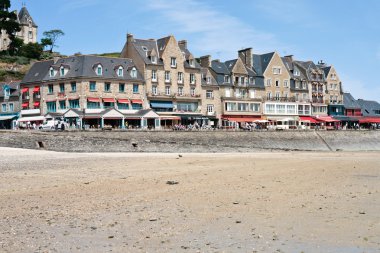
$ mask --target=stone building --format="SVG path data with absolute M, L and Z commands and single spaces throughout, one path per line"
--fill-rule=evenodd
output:
M 344 109 L 343 98 L 343 94 L 342 83 L 336 70 L 334 66 L 328 66 L 322 62 L 321 61 L 318 65 L 324 72 L 326 83 L 326 97 L 325 102 L 327 103 L 328 107 L 328 114 L 334 116 L 341 116 L 345 114 Z
M 37 41 L 37 31 L 38 27 L 34 21 L 32 17 L 25 6 L 24 5 L 18 14 L 16 10 L 17 18 L 17 20 L 20 25 L 21 31 L 17 32 L 16 36 L 21 39 L 22 39 L 25 44 L 32 43 L 36 43 Z M 8 48 L 10 43 L 9 38 L 5 31 L 2 30 L 0 33 L 0 51 L 9 49 Z
M 188 49 L 187 41 L 183 40 L 177 42 L 173 35 L 159 39 L 135 39 L 132 34 L 128 34 L 126 43 L 122 51 L 121 56 L 131 58 L 135 63 L 137 68 L 141 72 L 146 83 L 147 97 L 148 106 L 160 115 L 162 126 L 169 126 L 181 122 L 184 124 L 192 124 L 196 122 L 200 124 L 209 124 L 202 116 L 202 111 L 206 112 L 206 106 L 202 106 L 202 92 L 201 67 Z
M 157 114 L 145 119 L 136 118 L 134 114 L 143 109 L 147 108 L 145 83 L 142 76 L 131 59 L 121 58 L 113 58 L 82 55 L 35 63 L 21 82 L 22 104 L 21 114 L 45 115 L 49 113 L 56 115 L 63 115 L 68 119 L 67 111 L 71 109 L 72 120 L 77 124 L 82 123 L 83 118 L 86 125 L 94 127 L 102 127 L 106 125 L 123 128 L 126 122 L 129 126 L 144 127 L 157 127 Z
M 15 129 L 15 122 L 19 115 L 20 107 L 20 81 L 13 81 L 8 83 L 0 83 L 0 129 Z

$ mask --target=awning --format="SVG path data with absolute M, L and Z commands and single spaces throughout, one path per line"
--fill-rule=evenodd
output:
M 0 116 L 0 121 L 10 120 L 16 117 L 15 115 L 10 115 L 6 116 Z
M 35 88 L 34 86 L 33 93 L 38 93 L 40 91 L 40 87 L 36 86 Z
M 100 98 L 87 98 L 88 101 L 91 102 L 99 103 L 100 102 Z
M 380 117 L 364 117 L 366 118 L 359 119 L 359 123 L 380 123 Z
M 139 99 L 133 99 L 131 100 L 132 104 L 143 104 L 143 101 Z
M 300 121 L 305 122 L 315 123 L 313 124 L 317 123 L 319 122 L 315 119 L 311 117 L 304 116 L 300 116 Z
M 20 91 L 23 93 L 24 93 L 28 92 L 29 88 L 24 88 Z
M 160 116 L 160 119 L 163 120 L 181 120 L 181 117 L 175 116 Z
M 103 98 L 103 102 L 114 103 L 115 103 L 115 99 L 113 98 Z
M 151 102 L 150 104 L 152 109 L 153 108 L 157 108 L 170 109 L 174 108 L 173 102 L 169 101 L 157 101 L 155 102 Z
M 45 117 L 44 119 L 44 116 L 37 116 L 33 117 L 25 117 L 18 119 L 18 122 L 26 122 L 31 121 L 29 122 L 38 121 L 44 121 Z
M 34 106 L 37 107 L 41 106 L 40 105 L 40 102 L 34 102 Z
M 130 100 L 129 102 L 129 99 L 118 99 L 118 103 L 123 104 L 129 104 Z
M 26 103 L 22 103 L 22 108 L 27 108 L 29 104 L 27 101 Z
M 71 97 L 73 98 L 68 98 L 68 100 L 79 100 L 79 97 L 73 97 L 75 98 Z
M 260 118 L 254 117 L 246 117 L 242 118 L 238 117 L 224 117 L 223 119 L 225 120 L 239 122 L 253 122 L 259 119 Z
M 340 120 L 335 119 L 329 116 L 323 116 L 321 117 L 322 116 L 315 118 L 319 121 L 328 122 L 340 122 Z
M 333 116 L 333 118 L 341 121 L 352 122 L 359 122 L 359 118 L 362 118 L 360 117 L 356 117 L 340 116 Z

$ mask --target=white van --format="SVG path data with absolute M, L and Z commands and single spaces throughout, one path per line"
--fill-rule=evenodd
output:
M 67 123 L 62 120 L 64 119 L 55 118 L 57 119 L 47 119 L 40 127 L 41 130 L 65 130 L 67 127 Z
M 275 129 L 278 130 L 282 130 L 297 129 L 297 121 L 296 121 L 293 119 L 281 119 L 276 121 L 276 125 Z

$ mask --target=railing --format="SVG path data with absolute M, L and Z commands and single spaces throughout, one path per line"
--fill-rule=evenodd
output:
M 175 93 L 175 97 L 178 98 L 199 98 L 202 96 L 199 94 L 181 94 Z
M 288 102 L 296 102 L 296 101 L 295 97 L 273 97 L 271 98 L 267 98 L 264 100 L 269 101 L 273 101 Z

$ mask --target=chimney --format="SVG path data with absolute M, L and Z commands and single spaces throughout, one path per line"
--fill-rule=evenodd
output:
M 211 55 L 205 55 L 207 56 L 203 56 L 199 58 L 201 67 L 202 67 L 206 68 L 211 67 Z
M 187 40 L 180 40 L 182 41 L 178 41 L 178 45 L 181 46 L 183 46 L 186 50 L 187 48 Z
M 129 43 L 133 42 L 134 39 L 133 34 L 129 33 L 127 33 L 127 43 Z
M 288 59 L 292 62 L 293 62 L 293 55 L 286 55 L 288 56 L 283 56 Z
M 253 66 L 253 57 L 252 48 L 247 48 L 238 51 L 238 55 L 239 57 L 248 68 L 252 68 Z

